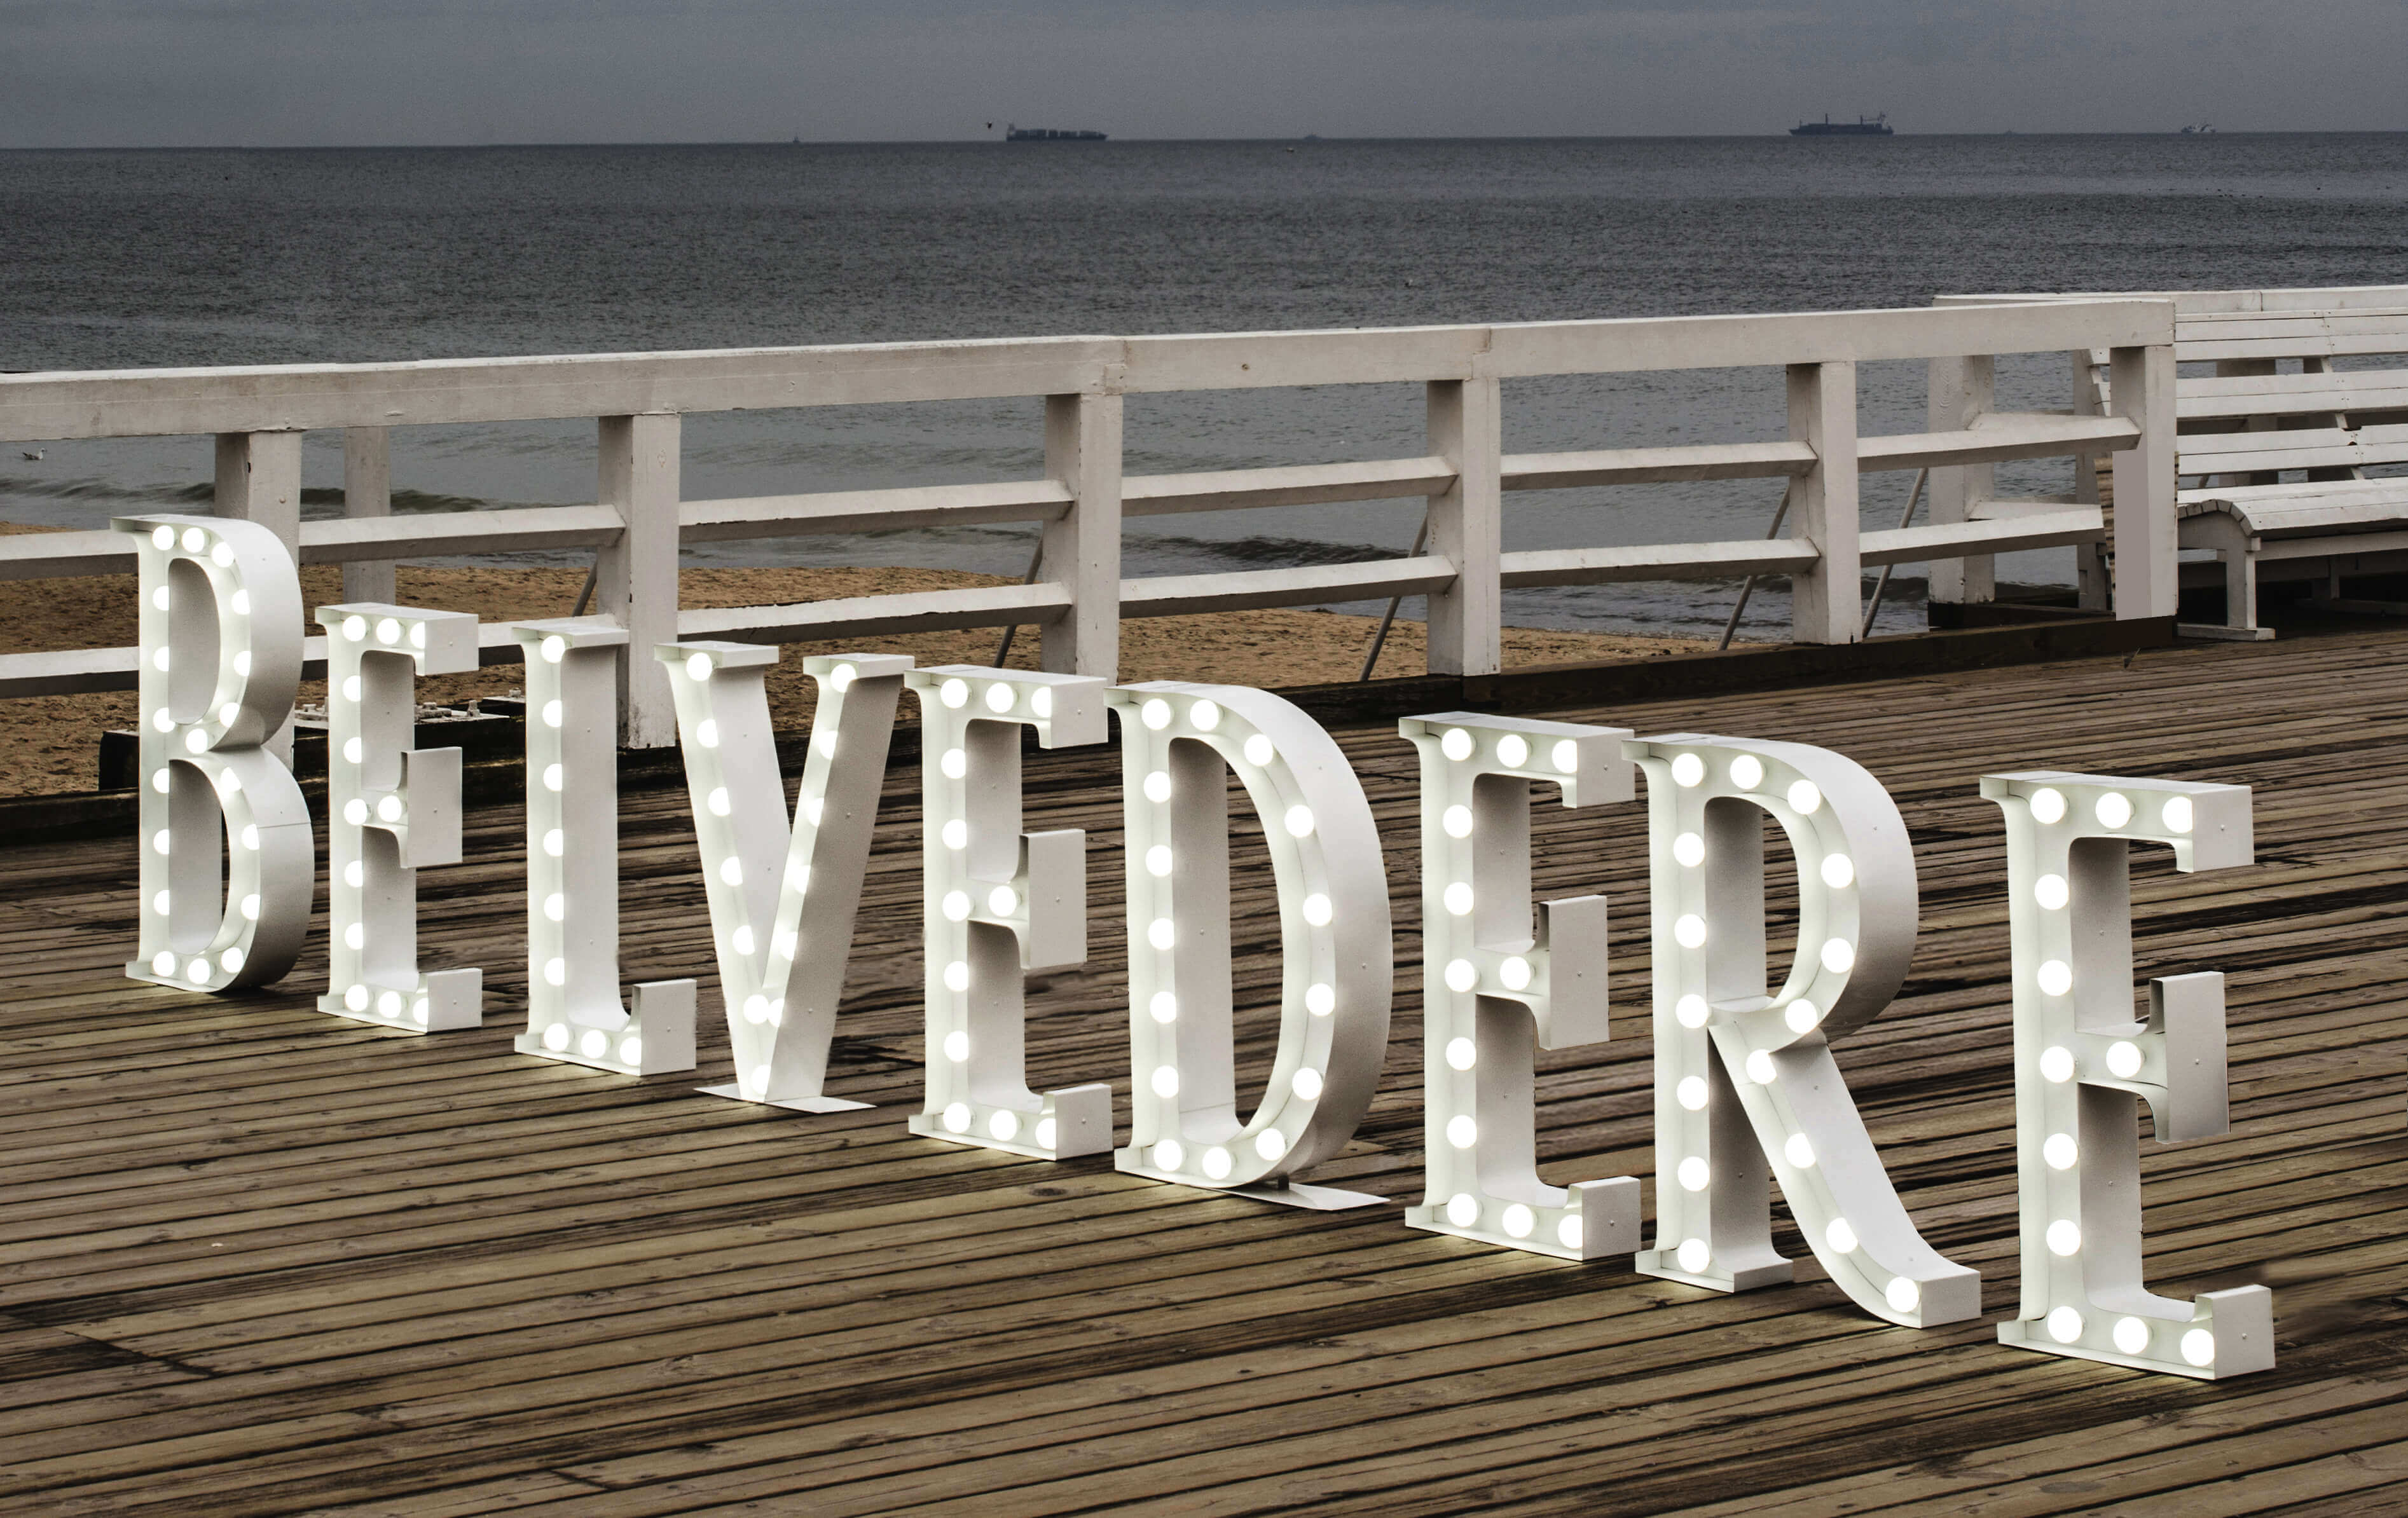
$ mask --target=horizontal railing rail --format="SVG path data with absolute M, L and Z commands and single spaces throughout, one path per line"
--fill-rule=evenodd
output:
M 1039 339 L 0 377 L 0 439 L 20 440 L 214 434 L 219 451 L 215 511 L 270 524 L 304 564 L 343 565 L 346 599 L 390 599 L 394 560 L 571 549 L 596 553 L 596 609 L 627 624 L 634 648 L 685 636 L 821 642 L 942 628 L 1036 625 L 1047 668 L 1113 674 L 1120 619 L 1427 595 L 1433 672 L 1483 674 L 1499 666 L 1499 593 L 1506 588 L 1767 575 L 1791 578 L 1798 638 L 1828 643 L 1858 637 L 1859 573 L 1868 566 L 2097 542 L 2108 529 L 2095 503 L 1999 500 L 1985 472 L 2000 462 L 2167 447 L 2172 408 L 2142 385 L 2111 415 L 2000 412 L 1961 380 L 2003 353 L 2102 349 L 2140 371 L 2170 358 L 2174 318 L 2163 300 L 2008 301 L 1944 308 L 1314 332 Z M 688 412 L 1010 397 L 1045 397 L 1045 470 L 1041 479 L 687 501 L 679 488 L 680 416 Z M 1422 456 L 1148 476 L 1121 473 L 1121 406 L 1126 394 L 1398 381 L 1426 386 L 1429 450 Z M 724 609 L 680 609 L 674 571 L 681 544 L 1013 522 L 1042 526 L 1039 571 L 1026 583 Z M 1503 452 L 1500 382 L 1511 378 L 1777 365 L 1788 373 L 1789 437 L 1775 440 L 1512 454 Z M 1399 559 L 1123 580 L 1119 556 L 1125 518 L 1387 499 L 1425 502 L 1430 547 Z M 391 427 L 597 418 L 601 458 L 594 504 L 391 515 L 387 441 Z M 1755 540 L 1503 551 L 1502 497 L 1524 491 L 1756 479 L 1786 480 L 1785 536 Z M 1928 361 L 1935 380 L 1930 431 L 1887 437 L 1856 434 L 1855 365 L 1900 358 Z M 0 580 L 131 572 L 133 550 L 109 530 L 0 537 Z M 133 687 L 134 653 L 122 648 L 0 655 L 0 696 Z M 1856 481 L 1867 472 L 1914 470 L 1959 480 L 1953 517 L 1860 534 Z M 299 435 L 326 428 L 345 434 L 345 517 L 299 520 Z M 630 658 L 625 738 L 638 746 L 666 742 L 674 729 L 655 660 Z M 2157 585 L 2118 580 L 2119 615 L 2165 615 Z M 517 642 L 488 629 L 486 663 L 516 659 Z M 2134 494 L 2130 521 L 2147 521 L 2153 495 Z

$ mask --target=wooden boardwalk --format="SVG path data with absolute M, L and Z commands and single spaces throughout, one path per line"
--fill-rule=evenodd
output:
M 1100 1158 L 1052 1166 L 908 1137 L 920 1067 L 915 783 L 898 776 L 882 820 L 831 1086 L 880 1110 L 809 1118 L 695 1096 L 727 1063 L 708 987 L 701 1071 L 638 1082 L 513 1055 L 523 903 L 514 807 L 472 813 L 468 864 L 427 875 L 422 939 L 429 963 L 483 967 L 491 1026 L 427 1038 L 394 1036 L 315 1013 L 322 952 L 276 994 L 216 1001 L 123 981 L 135 906 L 132 839 L 0 852 L 0 1513 L 715 1515 L 720 1514 L 1383 1513 L 2265 1512 L 2408 1511 L 2408 633 L 2380 629 L 2258 645 L 2190 645 L 2118 659 L 1565 713 L 1636 726 L 1806 740 L 1854 755 L 1891 786 L 1914 830 L 1925 895 L 1922 947 L 1904 995 L 1839 1054 L 1909 1208 L 1941 1251 L 1983 1271 L 1989 1321 L 1914 1333 L 1867 1319 L 1801 1258 L 1797 1284 L 1734 1296 L 1410 1232 L 1393 1209 L 1315 1215 L 1120 1177 Z M 2219 967 L 2230 978 L 2234 1131 L 2227 1138 L 2145 1150 L 2151 1283 L 2169 1296 L 2258 1281 L 2276 1289 L 2278 1368 L 2219 1385 L 2000 1348 L 1990 1325 L 2015 1302 L 2002 843 L 1979 773 L 2035 766 L 2252 783 L 2261 865 L 2188 879 L 2144 852 L 2134 883 L 2141 974 Z M 1651 1171 L 1641 809 L 1539 809 L 1540 892 L 1615 896 L 1615 1041 L 1541 1060 L 1541 1151 L 1551 1180 Z M 1096 958 L 1031 998 L 1031 1066 L 1039 1085 L 1128 1078 L 1119 967 L 1117 774 L 1109 756 L 1032 762 L 1028 825 L 1090 828 Z M 1317 1176 L 1404 1200 L 1420 1185 L 1412 754 L 1390 729 L 1345 734 L 1386 828 L 1398 909 L 1399 1009 L 1381 1098 L 1351 1153 Z M 710 974 L 698 869 L 677 791 L 625 799 L 628 978 Z M 1258 874 L 1240 882 L 1240 994 L 1277 984 Z M 1267 1067 L 1257 1014 L 1244 1068 Z

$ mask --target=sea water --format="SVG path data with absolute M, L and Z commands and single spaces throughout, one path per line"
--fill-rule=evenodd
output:
M 331 362 L 1022 336 L 1233 331 L 1923 306 L 1939 293 L 2408 283 L 2408 134 L 716 146 L 0 152 L 0 370 Z M 683 494 L 693 498 L 1021 478 L 1040 472 L 1039 401 L 1017 400 L 693 416 L 684 428 Z M 1150 474 L 1423 452 L 1419 387 L 1385 385 L 1131 398 L 1126 468 Z M 1516 452 L 1781 437 L 1782 376 L 1772 369 L 1508 382 L 1505 444 Z M 1132 577 L 1384 557 L 1406 551 L 1419 500 L 1132 519 L 1124 566 Z M 403 429 L 393 440 L 399 510 L 585 502 L 594 491 L 591 422 Z M 209 442 L 184 438 L 12 444 L 0 456 L 0 519 L 97 527 L 114 511 L 206 507 Z M 1509 549 L 1760 537 L 1781 489 L 1766 480 L 1509 494 Z M 1021 574 L 1035 529 L 1009 525 L 702 545 L 688 563 L 915 565 Z M 1719 630 L 1738 586 L 1726 581 L 1509 592 L 1509 622 L 1680 634 Z M 1864 431 L 1922 429 L 1924 365 L 1884 363 L 1859 374 Z M 2068 365 L 2056 354 L 2002 365 L 2003 405 L 2064 406 Z M 339 513 L 339 437 L 308 440 L 306 510 Z M 1895 526 L 1912 474 L 1867 477 L 1864 524 Z M 2013 555 L 2001 577 L 2038 584 L 2071 580 L 2071 551 Z M 2001 469 L 2009 489 L 2065 489 L 2070 465 L 2057 460 Z M 1920 623 L 1920 580 L 1910 567 L 1886 603 L 1885 629 Z M 1749 630 L 1778 637 L 1788 609 L 1777 583 L 1752 603 Z

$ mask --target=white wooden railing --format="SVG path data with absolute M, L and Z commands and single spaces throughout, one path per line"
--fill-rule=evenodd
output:
M 1430 671 L 1476 675 L 1498 669 L 1502 589 L 1763 574 L 1790 580 L 1798 640 L 1834 644 L 1858 638 L 1861 576 L 1866 567 L 2095 541 L 2103 530 L 2097 506 L 1982 500 L 1934 524 L 1860 533 L 1856 483 L 1863 471 L 1931 469 L 1956 494 L 1999 461 L 2135 451 L 2119 480 L 2119 524 L 2168 544 L 2162 573 L 2153 552 L 2116 557 L 2117 615 L 2170 615 L 2173 597 L 2171 397 L 2157 384 L 2117 385 L 2115 415 L 2000 412 L 1964 378 L 2000 354 L 2101 349 L 2135 376 L 2172 373 L 2172 308 L 2160 300 L 2112 299 L 1821 313 L 1199 336 L 1083 337 L 274 367 L 47 373 L 0 377 L 0 440 L 208 434 L 217 437 L 216 512 L 270 524 L 305 563 L 344 565 L 346 599 L 390 599 L 394 559 L 567 548 L 597 551 L 597 609 L 629 627 L 624 736 L 632 747 L 667 745 L 675 730 L 661 666 L 643 651 L 681 636 L 820 642 L 934 628 L 1037 624 L 1047 669 L 1114 675 L 1120 618 L 1426 594 Z M 679 462 L 682 413 L 1008 396 L 1045 396 L 1045 478 L 1030 480 L 714 500 L 681 499 Z M 680 543 L 991 522 L 1042 523 L 1042 577 L 1031 583 L 731 609 L 679 609 Z M 1125 394 L 1397 381 L 1426 386 L 1426 455 L 1209 473 L 1124 477 L 1120 431 Z M 1775 365 L 1788 372 L 1786 440 L 1533 454 L 1502 452 L 1500 380 L 1524 377 Z M 1382 562 L 1123 580 L 1123 517 L 1412 496 L 1429 503 L 1427 551 Z M 595 505 L 391 516 L 387 430 L 399 426 L 595 417 L 600 460 Z M 1754 477 L 1788 480 L 1784 536 L 1747 540 L 1502 551 L 1504 492 Z M 1855 365 L 1899 359 L 1931 362 L 1935 419 L 1926 434 L 1858 437 Z M 0 580 L 133 571 L 135 556 L 118 534 L 99 530 L 0 537 Z M 0 697 L 134 686 L 133 649 L 0 655 Z M 315 429 L 344 430 L 346 517 L 299 519 L 301 436 Z M 484 630 L 486 662 L 516 660 L 519 644 L 499 625 Z

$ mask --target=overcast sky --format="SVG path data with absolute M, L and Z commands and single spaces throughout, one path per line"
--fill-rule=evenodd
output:
M 1769 133 L 1808 115 L 1887 111 L 1902 132 L 2160 131 L 2200 120 L 2232 130 L 2408 129 L 2408 2 L 2387 0 L 1670 0 L 1656 5 L 1601 0 L 1040 0 L 1013 6 L 966 0 L 0 0 L 0 146 L 453 144 L 500 142 L 961 139 L 985 135 L 986 122 L 1098 128 L 1125 137 Z

